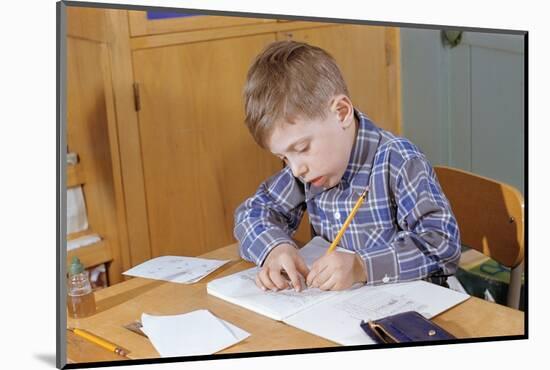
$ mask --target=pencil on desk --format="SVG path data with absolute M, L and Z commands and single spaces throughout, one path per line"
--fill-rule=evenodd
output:
M 67 328 L 75 334 L 85 339 L 102 347 L 123 357 L 127 357 L 128 351 L 115 344 L 110 342 L 91 333 L 82 329 L 74 328 Z
M 334 251 L 341 239 L 345 231 L 353 219 L 356 213 L 366 198 L 367 193 L 368 191 L 368 187 L 361 195 L 357 201 L 351 212 L 345 221 L 342 227 L 333 241 L 329 247 L 326 253 L 327 255 Z

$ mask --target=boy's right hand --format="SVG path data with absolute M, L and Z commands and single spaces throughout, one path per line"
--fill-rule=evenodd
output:
M 289 244 L 280 244 L 273 249 L 267 257 L 260 272 L 256 276 L 255 281 L 257 286 L 263 290 L 269 290 L 276 291 L 289 288 L 290 287 L 288 279 L 296 291 L 301 291 L 305 286 L 305 277 L 308 275 L 309 271 L 303 259 L 299 254 L 297 249 L 293 246 Z

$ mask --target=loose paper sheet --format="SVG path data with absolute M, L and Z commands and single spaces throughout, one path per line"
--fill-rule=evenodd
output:
M 250 334 L 234 325 L 215 316 L 207 310 L 197 310 L 186 314 L 165 316 L 154 316 L 143 313 L 141 318 L 142 326 L 142 331 L 146 334 L 161 357 L 189 356 L 213 354 L 247 338 Z
M 78 186 L 67 189 L 67 235 L 85 230 L 88 228 L 87 214 L 82 186 Z
M 187 284 L 196 282 L 230 261 L 228 260 L 217 260 L 191 257 L 173 256 L 161 256 L 145 262 L 130 269 L 123 273 L 125 275 L 181 283 Z

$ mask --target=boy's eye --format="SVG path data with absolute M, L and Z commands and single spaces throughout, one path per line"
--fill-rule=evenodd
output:
M 309 145 L 309 144 L 302 147 L 297 150 L 300 154 L 301 153 L 305 152 L 309 150 Z

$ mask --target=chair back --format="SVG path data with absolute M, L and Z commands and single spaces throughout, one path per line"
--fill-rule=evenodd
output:
M 508 305 L 517 309 L 519 302 L 519 298 L 521 286 L 522 264 L 524 257 L 524 204 L 523 197 L 519 191 L 510 185 L 454 168 L 442 166 L 434 166 L 440 184 L 446 197 L 449 201 L 459 226 L 462 244 L 474 249 L 495 260 L 503 265 L 512 269 L 508 297 Z

